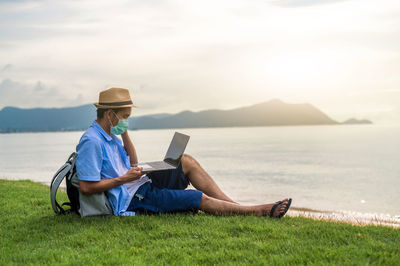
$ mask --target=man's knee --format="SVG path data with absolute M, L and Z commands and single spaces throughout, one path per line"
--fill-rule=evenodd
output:
M 195 160 L 193 159 L 195 158 L 190 155 L 186 153 L 185 152 L 182 156 L 182 160 Z
M 184 153 L 182 156 L 181 160 L 183 169 L 186 174 L 192 169 L 196 166 L 196 162 L 194 158 L 191 155 Z

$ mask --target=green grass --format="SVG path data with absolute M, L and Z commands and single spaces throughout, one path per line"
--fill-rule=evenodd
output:
M 329 264 L 375 264 L 400 265 L 400 230 L 385 227 L 367 226 L 354 226 L 347 224 L 312 220 L 308 218 L 297 218 L 285 217 L 279 220 L 261 217 L 215 217 L 200 213 L 196 215 L 186 214 L 178 214 L 126 217 L 102 217 L 81 218 L 74 214 L 63 216 L 55 216 L 50 205 L 48 187 L 29 181 L 10 181 L 0 180 L 0 264 L 160 264 Z M 65 193 L 59 192 L 60 201 L 64 202 L 67 198 Z

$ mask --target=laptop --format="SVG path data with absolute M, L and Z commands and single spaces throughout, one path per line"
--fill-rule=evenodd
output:
M 177 132 L 175 132 L 167 152 L 163 161 L 157 161 L 140 163 L 130 165 L 133 167 L 143 167 L 142 173 L 146 173 L 154 171 L 160 171 L 174 169 L 178 167 L 183 154 L 190 137 L 187 135 Z

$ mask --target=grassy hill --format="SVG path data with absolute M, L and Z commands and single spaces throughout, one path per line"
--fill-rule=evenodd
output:
M 373 264 L 400 265 L 400 230 L 385 227 L 367 226 L 354 226 L 347 224 L 312 220 L 308 218 L 294 218 L 286 216 L 279 220 L 263 217 L 214 217 L 202 213 L 195 215 L 184 214 L 125 217 L 93 218 L 80 218 L 74 214 L 63 216 L 56 216 L 50 206 L 49 187 L 29 181 L 10 181 L 0 180 L 0 264 L 118 264 L 280 264 L 309 264 L 364 265 Z M 61 202 L 67 199 L 66 193 L 58 192 Z

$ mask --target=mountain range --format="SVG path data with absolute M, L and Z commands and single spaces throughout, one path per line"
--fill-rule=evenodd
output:
M 175 114 L 163 113 L 133 117 L 129 118 L 130 129 L 155 129 L 178 128 L 221 127 L 260 126 L 308 125 L 336 125 L 340 123 L 332 119 L 320 110 L 308 103 L 302 104 L 291 104 L 285 103 L 278 99 L 274 99 L 269 101 L 253 105 L 227 110 L 212 109 L 196 112 L 186 110 Z M 0 132 L 25 132 L 48 131 L 63 131 L 84 130 L 88 128 L 96 117 L 96 109 L 92 104 L 82 105 L 83 106 L 60 108 L 39 108 L 23 109 L 15 107 L 4 107 L 0 112 Z M 357 120 L 352 118 L 343 123 L 348 124 L 371 123 L 369 120 Z

